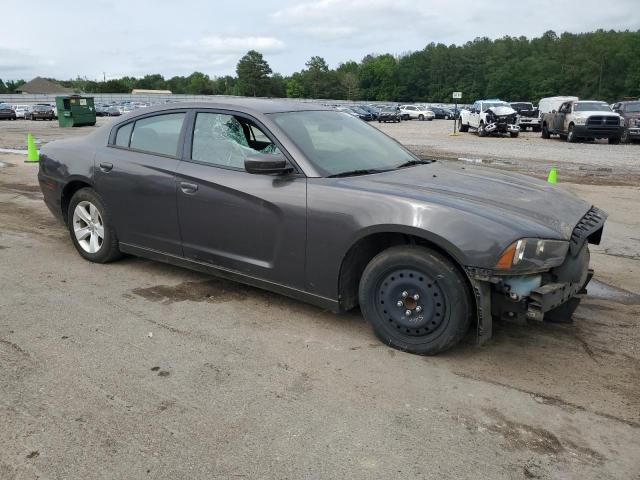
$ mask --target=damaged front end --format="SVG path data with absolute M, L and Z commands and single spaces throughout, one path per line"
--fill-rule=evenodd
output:
M 569 322 L 580 301 L 580 295 L 587 293 L 586 288 L 593 275 L 593 271 L 589 267 L 590 257 L 588 243 L 599 245 L 607 214 L 593 206 L 574 228 L 569 241 L 534 239 L 523 239 L 516 242 L 505 251 L 494 269 L 481 269 L 470 267 L 466 269 L 474 290 L 476 301 L 478 321 L 477 339 L 480 345 L 492 336 L 492 319 Z
M 520 131 L 520 128 L 517 124 L 517 114 L 514 110 L 503 107 L 499 107 L 497 108 L 489 108 L 486 112 L 486 123 L 484 129 L 487 134 L 495 133 L 516 133 Z

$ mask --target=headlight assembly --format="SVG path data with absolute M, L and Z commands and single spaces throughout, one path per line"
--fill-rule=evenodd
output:
M 577 117 L 579 118 L 575 118 L 575 124 L 580 125 L 584 125 L 586 121 L 586 119 L 585 118 L 581 118 Z
M 621 117 L 620 120 L 620 126 L 625 126 L 625 119 Z
M 511 272 L 536 272 L 545 271 L 560 265 L 564 262 L 569 246 L 569 242 L 565 241 L 539 239 L 533 238 L 527 238 L 518 240 L 509 246 L 503 253 L 496 264 L 496 269 Z

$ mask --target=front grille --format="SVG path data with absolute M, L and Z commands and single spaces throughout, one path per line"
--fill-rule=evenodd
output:
M 603 211 L 593 206 L 582 218 L 573 230 L 570 241 L 570 253 L 575 256 L 579 252 L 586 241 L 593 244 L 599 244 L 601 239 L 604 223 L 608 215 Z
M 599 127 L 608 126 L 606 127 L 614 126 L 616 127 L 620 125 L 620 121 L 618 117 L 608 116 L 590 116 L 586 121 L 587 126 Z

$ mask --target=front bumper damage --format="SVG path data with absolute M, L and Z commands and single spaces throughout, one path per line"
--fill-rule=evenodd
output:
M 487 124 L 484 128 L 487 133 L 515 133 L 520 131 L 520 127 L 515 124 L 509 124 L 497 122 L 493 122 Z
M 563 264 L 550 270 L 523 275 L 503 275 L 491 270 L 467 267 L 466 272 L 474 290 L 477 313 L 477 344 L 481 345 L 491 338 L 494 318 L 522 322 L 531 321 L 545 321 L 568 322 L 580 301 L 581 295 L 587 294 L 587 286 L 593 276 L 593 270 L 589 268 L 590 257 L 588 243 L 599 244 L 607 214 L 596 208 L 591 208 L 574 228 L 570 241 L 569 251 Z

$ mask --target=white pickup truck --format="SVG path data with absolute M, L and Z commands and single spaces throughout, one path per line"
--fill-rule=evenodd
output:
M 479 100 L 474 103 L 470 109 L 461 111 L 458 125 L 460 132 L 466 132 L 472 129 L 477 131 L 478 136 L 482 137 L 493 134 L 500 134 L 509 133 L 511 137 L 518 137 L 520 129 L 517 123 L 517 112 L 512 108 L 510 104 L 498 99 L 491 99 L 489 100 Z
M 542 115 L 542 138 L 549 139 L 554 133 L 569 142 L 576 142 L 582 139 L 590 140 L 602 138 L 607 139 L 610 144 L 619 144 L 623 134 L 625 123 L 624 119 L 618 114 L 612 111 L 609 105 L 602 101 L 578 100 L 563 101 L 556 109 Z M 544 98 L 540 103 L 542 106 Z

